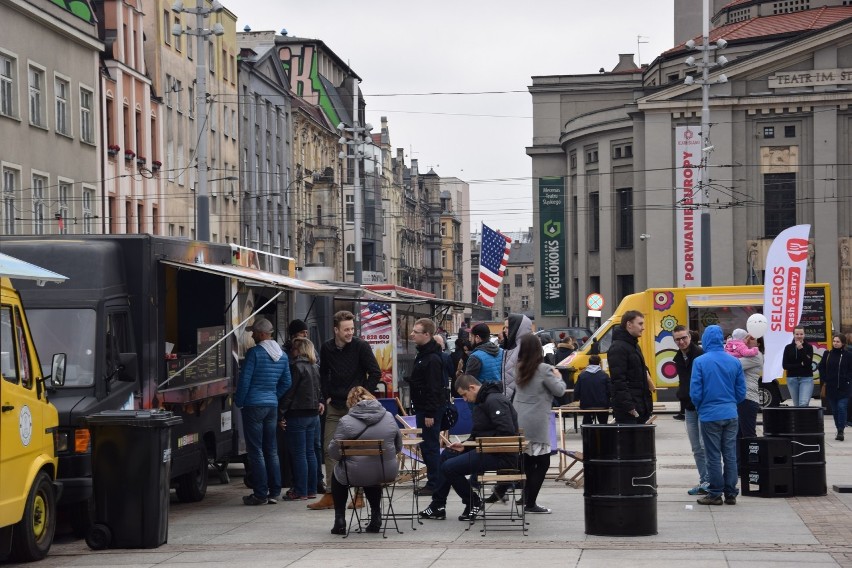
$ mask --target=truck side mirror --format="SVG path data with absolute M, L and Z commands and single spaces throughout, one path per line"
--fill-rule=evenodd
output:
M 137 353 L 119 353 L 119 367 L 117 371 L 116 379 L 122 382 L 136 382 L 138 372 L 137 367 Z
M 56 386 L 63 386 L 65 382 L 66 363 L 67 357 L 65 353 L 59 353 L 53 355 L 51 370 L 51 377 L 52 383 Z

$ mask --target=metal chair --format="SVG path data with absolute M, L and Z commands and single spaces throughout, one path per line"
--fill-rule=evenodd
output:
M 399 469 L 396 480 L 397 485 L 410 482 L 412 490 L 411 512 L 406 514 L 396 514 L 399 519 L 411 519 L 411 530 L 416 530 L 415 522 L 420 525 L 424 524 L 419 515 L 419 498 L 418 491 L 420 487 L 420 480 L 424 478 L 426 474 L 425 464 L 418 445 L 422 442 L 422 429 L 408 426 L 414 423 L 414 417 L 404 416 L 395 416 L 401 425 L 406 425 L 400 428 L 403 440 L 402 449 L 398 456 L 399 462 Z
M 523 495 L 526 479 L 523 463 L 523 452 L 525 445 L 524 436 L 506 436 L 476 438 L 475 452 L 479 455 L 481 463 L 485 456 L 503 456 L 510 457 L 509 461 L 516 464 L 515 468 L 499 469 L 495 471 L 481 471 L 478 476 L 478 489 L 479 499 L 483 506 L 481 516 L 483 523 L 481 532 L 484 537 L 488 530 L 520 530 L 526 537 L 527 527 L 524 507 L 518 503 L 518 497 Z M 498 484 L 508 488 L 505 495 L 509 498 L 507 510 L 494 506 L 486 507 L 485 500 L 491 489 Z
M 382 479 L 386 479 L 384 460 L 385 452 L 383 440 L 339 440 L 338 444 L 348 488 L 350 500 L 355 501 L 358 487 L 349 483 L 348 464 L 351 458 L 362 456 L 375 457 L 378 461 L 378 465 L 381 469 Z M 382 517 L 382 532 L 383 538 L 387 538 L 386 533 L 390 520 L 397 532 L 401 534 L 393 507 L 393 499 L 396 482 L 396 478 L 392 481 L 380 484 L 381 497 L 380 504 L 380 513 Z M 348 537 L 354 521 L 358 528 L 358 532 L 363 532 L 364 521 L 358 507 L 354 507 L 351 512 L 346 534 L 344 538 Z

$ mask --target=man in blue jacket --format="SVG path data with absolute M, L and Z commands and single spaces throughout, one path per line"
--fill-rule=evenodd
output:
M 269 320 L 257 316 L 249 329 L 256 345 L 247 351 L 240 373 L 240 378 L 235 397 L 236 407 L 241 408 L 245 439 L 250 467 L 253 493 L 242 498 L 245 505 L 259 505 L 277 502 L 282 490 L 276 436 L 278 401 L 292 385 L 288 358 L 276 341 L 272 340 L 273 326 Z
M 724 335 L 718 324 L 706 327 L 702 339 L 704 354 L 694 360 L 690 384 L 690 397 L 698 412 L 705 449 L 706 466 L 710 484 L 707 494 L 696 500 L 701 505 L 723 505 L 722 494 L 726 504 L 735 505 L 737 493 L 737 443 L 738 421 L 737 405 L 745 399 L 746 391 L 745 379 L 742 367 L 737 359 L 725 352 L 723 343 Z

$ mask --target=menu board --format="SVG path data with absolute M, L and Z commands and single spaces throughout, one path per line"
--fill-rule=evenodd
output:
M 825 294 L 827 290 L 823 287 L 814 287 L 806 286 L 805 288 L 800 323 L 803 327 L 805 332 L 805 340 L 810 343 L 827 344 L 831 343 L 827 334 L 826 309 L 826 299 Z
M 223 337 L 225 333 L 224 326 L 215 326 L 213 327 L 201 328 L 197 329 L 197 337 L 196 354 L 185 354 L 167 361 L 167 373 L 170 379 L 168 387 L 177 387 L 225 376 L 225 342 L 221 343 L 208 353 L 184 370 L 179 376 L 172 378 L 175 372 L 194 360 L 199 354 L 204 352 Z

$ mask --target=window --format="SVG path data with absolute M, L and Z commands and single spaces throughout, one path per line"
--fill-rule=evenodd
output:
M 169 9 L 165 9 L 162 16 L 163 20 L 162 31 L 164 38 L 164 43 L 170 46 L 172 37 L 171 32 L 171 24 L 170 13 Z
M 61 134 L 70 135 L 70 126 L 68 116 L 68 109 L 69 85 L 68 81 L 62 79 L 57 77 L 55 80 L 55 115 L 56 131 Z
M 796 137 L 796 128 L 793 124 L 789 126 L 784 126 L 785 137 L 788 138 L 792 138 Z
M 172 237 L 175 236 L 175 226 L 173 223 L 169 223 L 168 228 L 168 236 Z
M 187 58 L 191 60 L 193 59 L 194 53 L 193 48 L 194 50 L 194 45 L 197 39 L 194 35 L 193 37 L 186 37 L 186 50 Z
M 349 244 L 346 248 L 345 261 L 346 269 L 346 273 L 350 274 L 354 272 L 355 258 L 355 248 L 354 244 Z
M 585 150 L 585 164 L 597 163 L 599 160 L 597 147 L 596 147 Z
M 316 225 L 322 225 L 323 217 L 322 209 L 322 205 L 317 204 L 316 209 Z
M 182 81 L 174 79 L 173 82 L 173 89 L 175 93 L 175 107 L 177 112 L 181 113 L 182 111 L 181 101 L 182 95 L 181 96 L 182 90 Z
M 588 251 L 599 251 L 599 223 L 600 219 L 599 212 L 599 192 L 590 192 L 588 198 L 588 225 L 589 235 L 588 233 L 589 244 Z
M 16 105 L 17 91 L 16 79 L 17 71 L 17 60 L 3 53 L 0 57 L 0 114 L 13 117 L 17 115 L 17 103 Z
M 348 194 L 350 195 L 346 195 L 345 200 L 346 222 L 349 223 L 354 223 L 355 213 L 355 208 L 354 195 Z
M 533 273 L 527 275 L 527 286 L 530 287 L 534 287 L 535 283 L 535 277 Z
M 89 90 L 82 88 L 80 90 L 80 135 L 82 141 L 92 144 L 94 143 L 94 137 L 93 133 L 94 129 L 93 120 L 93 93 Z
M 589 280 L 590 286 L 590 293 L 600 293 L 600 276 L 590 276 Z
M 774 127 L 768 126 L 763 128 L 763 137 L 769 139 L 774 138 L 775 136 L 775 131 Z
M 4 167 L 3 172 L 3 227 L 5 235 L 12 235 L 16 234 L 16 228 L 15 219 L 16 215 L 15 202 L 15 192 L 18 188 L 18 171 Z
M 447 236 L 447 224 L 446 222 L 442 222 L 440 228 L 440 234 L 443 238 L 443 236 Z
M 529 307 L 529 296 L 521 296 L 521 308 L 524 309 L 528 309 Z
M 523 275 L 521 274 L 515 274 L 515 281 L 514 285 L 518 288 L 522 287 L 523 281 Z
M 44 119 L 43 97 L 44 81 L 44 72 L 37 68 L 30 66 L 29 69 L 29 118 L 30 124 L 41 127 L 45 126 Z
M 32 179 L 33 220 L 33 234 L 38 235 L 44 235 L 45 195 L 46 178 L 35 174 Z
M 71 184 L 64 182 L 60 182 L 58 189 L 59 198 L 59 202 L 58 206 L 60 234 L 68 234 L 68 228 L 67 223 L 70 218 L 69 211 L 69 196 L 71 193 Z
M 774 238 L 785 229 L 796 224 L 796 182 L 795 173 L 783 173 L 779 174 L 764 174 L 764 230 L 766 238 Z
M 511 289 L 510 284 L 503 284 L 503 297 L 505 298 L 509 298 L 511 294 Z
M 623 188 L 618 190 L 616 196 L 618 212 L 617 215 L 617 225 L 616 246 L 619 248 L 632 248 L 633 244 L 633 211 L 632 188 Z
M 0 309 L 0 373 L 5 380 L 13 384 L 19 384 L 17 358 L 17 344 L 13 337 L 13 327 L 12 310 L 11 306 L 3 305 Z
M 207 63 L 210 75 L 215 75 L 216 71 L 215 69 L 216 65 L 215 58 L 215 51 L 214 47 L 213 42 L 207 40 L 207 52 L 208 50 L 207 59 Z
M 27 342 L 22 322 L 23 318 L 19 308 L 14 306 L 15 340 L 20 349 L 18 354 L 20 365 L 20 382 L 21 386 L 28 389 L 32 388 L 32 377 L 29 351 L 27 347 Z
M 224 137 L 229 137 L 229 121 L 228 119 L 229 115 L 228 108 L 225 104 L 223 107 L 223 113 L 222 130 Z
M 83 234 L 93 234 L 93 223 L 94 215 L 93 210 L 94 190 L 85 188 L 83 190 L 82 210 L 83 226 Z
M 173 81 L 171 75 L 166 74 L 165 78 L 165 82 L 164 95 L 166 105 L 168 108 L 172 108 L 172 86 Z
M 570 168 L 572 169 L 576 169 L 577 167 L 577 156 L 576 152 L 572 152 L 569 157 L 570 161 Z
M 447 268 L 447 251 L 442 249 L 441 252 L 441 268 L 443 269 Z
M 619 302 L 626 296 L 634 293 L 634 275 L 618 275 L 617 277 L 616 286 L 617 302 Z
M 187 104 L 188 112 L 190 119 L 194 118 L 195 110 L 195 87 L 188 87 L 188 99 Z

